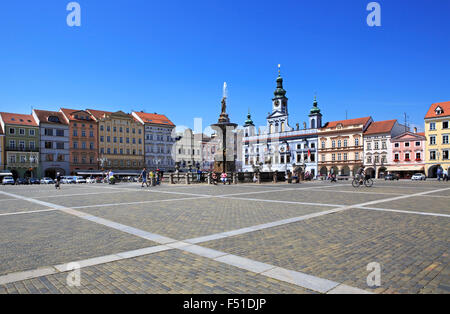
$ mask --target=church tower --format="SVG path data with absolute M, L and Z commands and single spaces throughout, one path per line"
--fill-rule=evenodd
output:
M 311 129 L 315 129 L 322 128 L 322 116 L 321 111 L 318 107 L 317 97 L 315 96 L 313 104 L 313 108 L 311 109 L 309 117 L 310 119 L 310 127 Z
M 274 97 L 272 100 L 272 113 L 267 117 L 268 129 L 270 134 L 283 132 L 292 131 L 293 129 L 289 127 L 288 120 L 288 99 L 286 96 L 286 91 L 283 87 L 283 79 L 281 76 L 280 66 L 279 64 L 278 77 L 276 81 L 277 87 L 274 93 Z
M 256 135 L 255 132 L 255 126 L 253 120 L 252 122 L 250 111 L 249 112 L 247 116 L 247 120 L 245 122 L 244 127 L 245 137 L 251 137 Z

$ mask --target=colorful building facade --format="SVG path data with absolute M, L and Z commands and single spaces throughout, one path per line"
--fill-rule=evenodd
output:
M 175 126 L 166 116 L 157 114 L 152 114 L 141 112 L 133 112 L 132 114 L 134 118 L 142 124 L 144 128 L 145 162 L 146 167 L 151 170 L 155 170 L 159 169 L 165 171 L 175 171 L 175 157 L 173 149 L 175 143 L 175 139 L 172 134 Z
M 425 159 L 426 175 L 431 178 L 437 177 L 437 171 L 439 167 L 446 170 L 450 170 L 450 160 L 449 156 L 450 148 L 450 102 L 444 102 L 432 104 L 425 118 L 425 134 L 427 141 L 427 145 Z
M 60 111 L 68 124 L 69 144 L 69 170 L 71 175 L 77 174 L 80 172 L 92 172 L 99 169 L 98 152 L 98 125 L 97 123 L 90 113 L 84 110 L 78 110 L 62 108 Z
M 32 115 L 27 115 L 11 113 L 4 113 L 3 111 L 0 115 L 0 124 L 1 124 L 5 134 L 5 150 L 6 164 L 5 168 L 10 171 L 15 179 L 19 178 L 36 178 L 40 176 L 40 163 L 39 148 L 40 136 L 39 127 L 37 122 Z
M 402 179 L 410 179 L 415 173 L 425 173 L 426 138 L 424 133 L 417 133 L 417 129 L 413 132 L 404 132 L 391 139 L 392 151 L 390 162 L 390 164 L 387 169 L 387 172 L 397 174 Z
M 144 126 L 130 114 L 127 114 L 121 111 L 115 112 L 109 112 L 90 109 L 87 110 L 98 124 L 98 136 L 99 158 L 104 168 L 113 169 L 124 174 L 134 175 L 145 166 L 144 143 Z
M 365 118 L 361 118 L 331 122 L 327 123 L 323 128 L 319 129 L 318 135 L 319 139 L 319 160 L 318 165 L 321 177 L 329 174 L 332 168 L 336 175 L 349 176 L 355 175 L 357 170 L 364 164 L 364 134 L 374 120 L 370 117 Z
M 370 125 L 364 133 L 364 165 L 366 169 L 366 173 L 373 178 L 383 178 L 387 173 L 387 167 L 393 165 L 392 160 L 392 144 L 390 140 L 408 129 L 403 125 L 399 124 L 397 120 L 390 120 L 388 121 L 379 121 L 371 123 Z
M 69 175 L 70 172 L 69 167 L 70 162 L 69 157 L 69 125 L 64 116 L 61 112 L 46 111 L 40 110 L 33 110 L 32 114 L 35 120 L 38 121 L 40 130 L 40 142 L 39 146 L 40 154 L 40 168 L 41 170 L 40 177 L 45 177 L 56 178 L 58 173 L 62 176 Z

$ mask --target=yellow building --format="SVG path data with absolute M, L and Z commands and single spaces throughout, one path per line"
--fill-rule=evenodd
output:
M 98 136 L 99 158 L 100 167 L 105 170 L 110 169 L 116 171 L 130 171 L 140 171 L 144 166 L 144 126 L 135 119 L 132 115 L 119 111 L 114 113 L 89 109 L 87 111 L 91 114 L 98 123 Z M 129 172 L 129 176 L 134 173 Z
M 450 132 L 450 102 L 444 102 L 442 103 L 436 103 L 431 106 L 425 118 L 425 132 L 427 140 L 426 153 L 426 172 L 427 176 L 433 178 L 437 177 L 437 170 L 439 167 L 448 171 L 450 170 L 450 161 L 449 156 L 450 146 L 449 142 Z

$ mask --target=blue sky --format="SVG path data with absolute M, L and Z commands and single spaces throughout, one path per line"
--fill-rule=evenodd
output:
M 27 113 L 33 108 L 54 110 L 60 107 L 131 111 L 140 110 L 165 114 L 177 124 L 192 127 L 194 117 L 203 117 L 205 125 L 216 122 L 219 113 L 223 81 L 229 84 L 229 112 L 233 121 L 242 124 L 250 107 L 256 125 L 265 125 L 266 114 L 270 111 L 277 72 L 277 64 L 281 63 L 289 104 L 291 126 L 305 121 L 316 92 L 325 121 L 345 119 L 347 109 L 349 119 L 372 115 L 375 120 L 396 119 L 403 121 L 404 111 L 408 114 L 410 123 L 423 127 L 423 118 L 431 103 L 450 100 L 450 0 L 397 0 L 381 1 L 382 27 L 370 28 L 366 23 L 368 0 L 265 1 L 245 0 L 172 1 L 134 0 L 79 0 L 82 10 L 82 27 L 69 28 L 66 23 L 68 0 L 43 0 L 39 1 L 10 1 L 2 3 L 0 14 L 0 110 Z

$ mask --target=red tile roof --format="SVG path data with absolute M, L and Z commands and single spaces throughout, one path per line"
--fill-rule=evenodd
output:
M 443 117 L 450 116 L 450 101 L 448 102 L 444 102 L 432 104 L 426 116 L 425 115 L 425 119 Z M 435 112 L 438 107 L 441 107 L 443 110 L 443 114 L 439 115 L 435 114 L 437 113 Z
M 26 115 L 22 114 L 10 113 L 0 112 L 2 119 L 5 124 L 10 124 L 28 126 L 38 126 L 38 123 L 37 123 L 32 115 Z
M 417 135 L 425 137 L 425 133 L 423 132 L 419 133 L 417 133 Z
M 397 121 L 398 120 L 387 120 L 389 121 L 385 121 L 373 122 L 364 133 L 366 135 L 377 134 L 386 133 L 390 133 L 394 126 Z
M 87 111 L 97 119 L 101 119 L 104 118 L 105 115 L 109 115 L 113 113 L 111 112 L 98 110 L 88 109 L 85 111 Z
M 75 117 L 75 114 L 80 113 L 88 114 L 91 115 L 90 119 L 91 118 L 92 119 L 92 115 L 88 112 L 84 110 L 80 110 L 72 109 L 61 108 L 61 111 L 64 115 L 69 121 L 85 121 L 87 120 L 80 119 Z M 94 121 L 93 119 L 92 121 Z
M 68 124 L 64 116 L 61 112 L 57 112 L 40 110 L 33 110 L 41 123 L 54 124 L 59 124 L 66 125 Z M 49 117 L 57 117 L 59 121 L 60 122 L 53 121 L 49 121 Z
M 364 117 L 366 118 L 361 118 L 345 120 L 329 122 L 326 124 L 324 128 L 333 128 L 340 124 L 341 124 L 344 126 L 360 125 L 364 125 L 368 122 L 370 121 L 371 117 Z
M 176 126 L 164 115 L 156 114 L 152 114 L 141 112 L 133 112 L 145 123 L 159 124 L 163 125 Z

